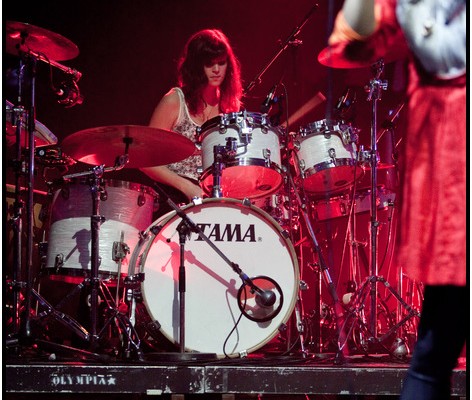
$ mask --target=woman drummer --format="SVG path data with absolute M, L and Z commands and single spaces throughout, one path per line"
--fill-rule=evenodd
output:
M 238 112 L 241 108 L 242 88 L 240 65 L 227 37 L 220 29 L 204 29 L 193 34 L 188 40 L 179 59 L 177 68 L 178 86 L 172 88 L 164 95 L 155 108 L 148 126 L 175 132 L 184 136 L 195 142 L 195 133 L 197 129 L 210 119 L 215 117 L 222 113 Z M 169 195 L 175 203 L 188 203 L 193 197 L 203 197 L 202 190 L 198 183 L 199 174 L 197 168 L 202 165 L 201 155 L 196 152 L 182 161 L 163 166 L 142 168 L 143 172 L 152 179 L 167 186 L 170 190 Z

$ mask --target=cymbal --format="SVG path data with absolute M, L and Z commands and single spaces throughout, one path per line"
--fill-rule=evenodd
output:
M 146 126 L 130 125 L 114 125 L 81 130 L 65 138 L 61 146 L 66 153 L 76 160 L 87 164 L 113 166 L 117 157 L 128 154 L 129 161 L 124 167 L 133 168 L 139 168 L 165 165 L 182 160 L 192 155 L 196 149 L 195 144 L 189 139 L 175 132 Z
M 30 51 L 41 54 L 51 60 L 58 61 L 69 60 L 78 56 L 79 50 L 77 46 L 68 39 L 58 34 L 42 28 L 26 23 L 11 21 L 6 21 L 6 34 L 5 38 L 6 46 L 6 52 L 14 55 L 18 55 L 20 50 L 25 52 Z
M 6 99 L 6 125 L 5 123 L 6 140 L 7 146 L 11 146 L 15 144 L 16 140 L 16 131 L 17 123 L 13 104 Z M 57 137 L 45 126 L 35 119 L 35 128 L 34 132 L 35 142 L 35 147 L 42 147 L 56 144 L 58 141 Z M 21 126 L 22 127 L 20 135 L 21 145 L 27 145 L 26 140 L 26 128 L 25 121 L 22 121 Z
M 407 54 L 407 50 L 406 47 L 400 46 L 394 46 L 394 48 L 386 54 L 381 54 L 371 45 L 365 42 L 357 41 L 351 42 L 343 42 L 324 48 L 318 55 L 318 60 L 321 64 L 331 68 L 348 69 L 363 68 L 372 66 L 375 63 L 382 59 L 385 64 L 390 63 L 405 58 Z

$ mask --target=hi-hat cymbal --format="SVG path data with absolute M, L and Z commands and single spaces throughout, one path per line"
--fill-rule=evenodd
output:
M 93 165 L 113 166 L 117 157 L 128 154 L 129 160 L 125 167 L 132 168 L 140 168 L 164 165 L 180 161 L 192 155 L 196 149 L 195 144 L 189 139 L 175 132 L 146 126 L 128 125 L 114 125 L 87 129 L 72 134 L 65 138 L 61 146 L 64 151 L 77 161 Z
M 7 100 L 5 100 L 6 104 L 6 120 L 5 129 L 7 146 L 13 146 L 16 142 L 16 130 L 18 122 L 16 113 L 13 104 Z M 47 146 L 57 144 L 58 140 L 56 136 L 45 126 L 40 122 L 35 120 L 35 128 L 34 132 L 35 142 L 35 147 Z M 25 141 L 26 126 L 25 121 L 22 121 L 21 126 L 22 128 L 20 134 L 20 145 L 24 146 L 29 144 Z
M 24 52 L 31 51 L 42 55 L 51 60 L 58 61 L 69 60 L 77 57 L 79 53 L 79 49 L 73 42 L 58 34 L 42 28 L 26 23 L 11 21 L 6 21 L 6 34 L 5 38 L 6 46 L 6 52 L 14 55 L 18 55 L 20 50 Z
M 343 42 L 324 48 L 318 55 L 318 60 L 321 64 L 331 68 L 348 69 L 362 68 L 369 67 L 381 60 L 386 64 L 405 58 L 407 54 L 407 48 L 403 46 L 396 46 L 391 49 L 385 54 L 381 54 L 371 45 L 365 42 L 357 41 L 351 42 Z

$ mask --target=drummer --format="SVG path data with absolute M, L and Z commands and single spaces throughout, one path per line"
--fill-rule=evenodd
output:
M 220 29 L 204 29 L 193 34 L 187 42 L 178 63 L 177 70 L 178 86 L 172 88 L 164 95 L 155 108 L 148 126 L 174 131 L 194 141 L 197 128 L 212 118 L 216 117 L 221 113 L 237 112 L 241 109 L 242 87 L 240 65 L 227 37 Z M 201 155 L 195 154 L 181 161 L 164 166 L 149 167 L 140 169 L 148 176 L 159 183 L 166 185 L 164 188 L 175 203 L 187 203 L 195 197 L 203 197 L 202 190 L 198 183 L 199 175 L 197 167 L 202 165 Z

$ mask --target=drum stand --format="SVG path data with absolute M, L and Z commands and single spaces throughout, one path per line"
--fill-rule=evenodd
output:
M 380 60 L 372 65 L 372 70 L 374 73 L 374 77 L 366 88 L 369 94 L 367 99 L 372 102 L 371 127 L 371 146 L 370 153 L 364 156 L 370 161 L 371 171 L 370 238 L 371 251 L 370 258 L 370 275 L 352 296 L 350 306 L 345 319 L 345 326 L 352 317 L 355 317 L 350 328 L 345 336 L 346 341 L 353 329 L 357 318 L 361 330 L 367 334 L 367 343 L 374 345 L 381 344 L 409 319 L 415 316 L 419 316 L 419 313 L 406 303 L 384 278 L 378 275 L 377 254 L 378 232 L 379 221 L 377 219 L 377 166 L 378 162 L 377 143 L 377 102 L 381 97 L 381 91 L 387 89 L 387 82 L 380 79 L 384 65 L 383 60 Z M 378 283 L 382 282 L 390 292 L 408 312 L 406 316 L 400 320 L 381 336 L 378 335 L 378 309 L 379 305 L 378 292 Z M 370 295 L 370 311 L 368 324 L 364 320 L 364 311 L 367 295 Z M 341 347 L 344 347 L 345 341 Z

